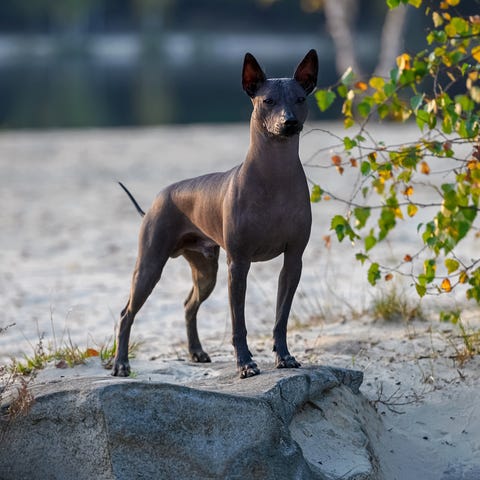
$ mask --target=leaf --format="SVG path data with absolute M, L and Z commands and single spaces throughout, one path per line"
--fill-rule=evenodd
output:
M 459 263 L 458 261 L 453 259 L 447 258 L 444 262 L 448 272 L 448 274 L 450 274 L 454 272 L 458 269 L 460 264 Z
M 427 162 L 423 161 L 422 161 L 420 165 L 420 169 L 422 174 L 428 175 L 430 172 L 430 168 Z
M 400 0 L 386 0 L 386 2 L 389 8 L 392 9 L 398 7 L 400 4 Z
M 357 107 L 359 114 L 364 118 L 368 116 L 371 110 L 370 104 L 368 102 L 362 101 L 364 102 L 359 103 Z
M 371 169 L 370 162 L 366 161 L 362 161 L 360 169 L 362 175 L 366 176 L 370 173 Z
M 414 217 L 418 210 L 418 207 L 414 204 L 408 204 L 407 209 L 407 213 L 409 217 Z
M 412 262 L 412 260 L 413 260 L 411 255 L 407 254 L 406 254 L 403 259 L 404 262 Z
M 358 207 L 354 209 L 354 215 L 357 221 L 356 226 L 356 228 L 360 228 L 364 227 L 371 213 L 370 208 L 366 207 Z
M 354 86 L 358 89 L 362 91 L 366 91 L 368 89 L 368 85 L 365 82 L 361 81 L 357 81 Z
M 376 245 L 377 241 L 374 235 L 373 234 L 371 231 L 369 235 L 365 237 L 364 244 L 365 242 L 365 247 L 366 251 L 368 251 L 374 247 Z
M 384 281 L 389 281 L 393 279 L 393 274 L 391 273 L 387 273 L 389 274 L 386 274 L 384 278 L 386 280 Z
M 332 163 L 337 166 L 341 165 L 342 161 L 341 157 L 337 155 L 335 155 L 331 157 L 331 159 Z
M 347 136 L 343 139 L 345 149 L 348 150 L 350 150 L 357 146 L 357 142 Z
M 314 185 L 312 188 L 311 194 L 310 197 L 310 201 L 313 203 L 317 203 L 321 201 L 321 197 L 323 193 L 323 191 L 320 187 L 319 185 Z
M 434 280 L 436 271 L 436 263 L 434 259 L 429 259 L 424 261 L 424 269 L 426 281 L 426 283 L 430 283 Z
M 412 108 L 413 111 L 416 112 L 423 102 L 423 98 L 424 96 L 423 94 L 419 94 L 417 95 L 416 95 L 410 99 L 410 104 Z
M 473 57 L 476 61 L 480 63 L 480 45 L 473 48 L 472 49 L 471 53 Z
M 354 73 L 352 68 L 350 67 L 348 67 L 346 71 L 343 74 L 340 80 L 343 85 L 348 86 L 353 82 L 354 77 Z
M 98 357 L 100 354 L 98 350 L 92 348 L 88 348 L 86 351 L 86 357 Z
M 382 90 L 385 84 L 385 80 L 383 78 L 379 77 L 372 77 L 369 81 L 370 86 L 375 89 L 378 90 Z
M 417 293 L 420 297 L 423 297 L 426 293 L 426 287 L 422 285 L 416 283 L 415 286 Z
M 372 263 L 368 270 L 367 278 L 368 278 L 369 283 L 374 287 L 376 283 L 381 277 L 379 266 L 379 264 L 375 262 L 376 263 Z
M 450 292 L 452 289 L 451 283 L 449 279 L 448 278 L 444 278 L 441 284 L 441 289 L 446 292 Z
M 364 262 L 368 259 L 368 256 L 362 253 L 357 253 L 356 255 L 356 259 L 362 263 L 363 266 Z
M 318 90 L 315 94 L 315 95 L 319 109 L 323 112 L 327 110 L 332 104 L 336 98 L 336 94 L 332 91 L 330 90 Z
M 401 70 L 409 70 L 411 67 L 411 58 L 409 54 L 405 53 L 403 53 L 396 58 L 396 63 L 400 71 Z
M 408 3 L 416 8 L 419 8 L 421 6 L 422 2 L 422 0 L 408 0 Z

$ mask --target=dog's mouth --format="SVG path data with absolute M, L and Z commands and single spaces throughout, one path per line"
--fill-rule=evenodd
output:
M 276 126 L 274 134 L 283 137 L 290 137 L 296 135 L 297 135 L 302 131 L 303 127 L 304 126 L 300 124 L 290 125 L 281 124 L 283 125 L 278 125 Z

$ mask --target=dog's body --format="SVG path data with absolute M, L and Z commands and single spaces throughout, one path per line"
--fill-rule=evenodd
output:
M 145 215 L 139 238 L 139 252 L 133 276 L 129 301 L 122 312 L 113 375 L 126 376 L 131 372 L 128 360 L 128 344 L 132 321 L 160 278 L 164 265 L 169 257 L 184 256 L 192 268 L 193 287 L 185 302 L 185 310 L 189 350 L 192 361 L 209 362 L 210 358 L 202 348 L 197 332 L 196 317 L 200 305 L 210 294 L 215 286 L 218 263 L 219 246 L 227 253 L 229 296 L 232 320 L 232 339 L 241 378 L 259 374 L 259 369 L 253 360 L 247 344 L 244 310 L 247 276 L 251 262 L 268 260 L 284 253 L 284 264 L 279 278 L 276 319 L 273 336 L 277 367 L 300 367 L 299 363 L 289 353 L 286 340 L 287 322 L 293 297 L 299 281 L 302 267 L 302 255 L 309 238 L 311 226 L 311 213 L 308 187 L 298 153 L 299 135 L 307 114 L 305 98 L 315 88 L 318 69 L 317 53 L 312 49 L 298 66 L 293 79 L 267 79 L 253 56 L 246 54 L 243 69 L 243 86 L 254 105 L 251 121 L 249 148 L 245 162 L 227 172 L 210 174 L 175 183 L 161 192 Z

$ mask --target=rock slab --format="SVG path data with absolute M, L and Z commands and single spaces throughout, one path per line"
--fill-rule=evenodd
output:
M 4 424 L 0 436 L 0 480 L 37 479 L 176 479 L 273 479 L 381 479 L 371 452 L 367 450 L 368 440 L 360 424 L 359 410 L 365 399 L 358 393 L 363 377 L 362 372 L 328 367 L 313 367 L 296 370 L 267 370 L 257 377 L 239 381 L 231 368 L 220 365 L 205 367 L 183 365 L 183 369 L 194 373 L 184 376 L 181 383 L 171 380 L 175 365 L 151 372 L 150 378 L 124 379 L 100 377 L 83 377 L 43 383 L 35 382 L 34 388 L 35 402 L 28 414 Z

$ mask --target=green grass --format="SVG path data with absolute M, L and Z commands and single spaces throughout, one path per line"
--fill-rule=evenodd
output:
M 24 354 L 22 359 L 12 358 L 9 370 L 22 375 L 30 375 L 39 370 L 43 369 L 48 365 L 52 365 L 58 368 L 72 368 L 78 365 L 82 365 L 89 359 L 98 356 L 102 364 L 107 369 L 112 368 L 114 355 L 116 350 L 116 340 L 110 340 L 101 345 L 99 348 L 85 347 L 80 347 L 72 342 L 71 338 L 58 346 L 56 342 L 45 344 L 43 335 L 41 335 L 36 345 L 34 345 L 32 353 L 28 354 Z M 137 341 L 132 341 L 129 347 L 129 357 L 133 359 L 141 344 Z
M 414 319 L 424 319 L 425 317 L 419 300 L 413 301 L 408 298 L 405 292 L 395 285 L 393 285 L 388 289 L 382 290 L 374 297 L 371 305 L 371 309 L 374 319 L 378 320 L 382 320 L 390 322 L 401 321 L 408 322 Z

